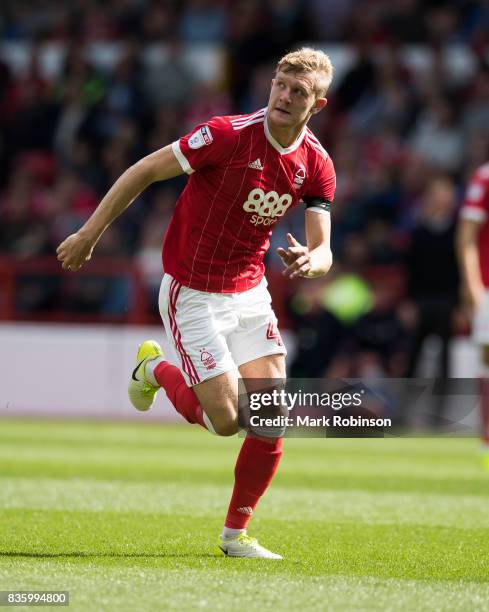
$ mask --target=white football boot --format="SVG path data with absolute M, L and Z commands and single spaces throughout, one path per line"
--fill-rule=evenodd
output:
M 249 536 L 245 533 L 241 533 L 237 538 L 227 539 L 220 539 L 218 545 L 219 549 L 223 555 L 230 557 L 255 558 L 282 559 L 282 556 L 274 553 L 259 545 L 257 539 Z

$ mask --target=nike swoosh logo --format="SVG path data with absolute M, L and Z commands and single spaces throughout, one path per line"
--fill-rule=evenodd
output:
M 141 365 L 145 360 L 147 358 L 143 358 L 137 365 L 133 371 L 132 375 L 132 379 L 137 382 L 141 382 L 136 377 L 136 373 L 138 369 L 139 369 Z
M 220 546 L 218 546 L 219 548 L 223 553 L 223 554 L 227 556 L 229 554 Z

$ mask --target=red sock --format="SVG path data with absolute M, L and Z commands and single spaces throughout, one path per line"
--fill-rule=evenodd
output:
M 155 379 L 165 391 L 170 401 L 178 412 L 190 423 L 197 423 L 207 429 L 203 419 L 203 411 L 195 392 L 187 386 L 185 379 L 179 369 L 175 366 L 165 361 L 161 361 L 154 369 L 153 374 Z
M 489 378 L 482 378 L 480 381 L 480 407 L 481 417 L 482 435 L 482 439 L 484 444 L 489 446 Z
M 235 484 L 225 523 L 226 527 L 236 529 L 245 529 L 259 500 L 266 490 L 270 483 L 276 470 L 282 454 L 282 439 L 278 438 L 271 443 L 252 437 L 247 437 L 244 441 L 235 466 Z

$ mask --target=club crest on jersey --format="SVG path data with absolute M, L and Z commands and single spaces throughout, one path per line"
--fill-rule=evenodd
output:
M 304 166 L 301 164 L 295 173 L 294 178 L 294 185 L 295 189 L 299 189 L 301 188 L 306 177 L 306 172 Z
M 205 125 L 198 130 L 188 139 L 188 144 L 191 149 L 198 149 L 205 145 L 209 145 L 213 142 L 213 138 L 210 129 L 207 125 Z
M 200 354 L 200 359 L 202 363 L 207 370 L 211 370 L 215 368 L 217 364 L 212 354 L 209 352 L 204 348 L 200 350 L 201 356 Z

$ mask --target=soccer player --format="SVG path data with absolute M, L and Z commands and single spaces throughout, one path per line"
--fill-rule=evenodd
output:
M 138 410 L 148 410 L 161 386 L 178 412 L 190 423 L 196 423 L 223 437 L 238 432 L 238 379 L 285 379 L 285 349 L 278 330 L 264 274 L 263 260 L 274 224 L 293 206 L 305 206 L 306 246 L 287 234 L 288 247 L 276 249 L 290 278 L 325 275 L 332 263 L 329 208 L 335 192 L 335 173 L 331 158 L 307 126 L 308 120 L 327 105 L 325 95 L 332 78 L 332 63 L 323 52 L 305 48 L 285 55 L 277 64 L 267 107 L 247 115 L 214 117 L 177 141 L 145 157 L 123 173 L 102 200 L 95 212 L 79 231 L 69 237 L 56 249 L 64 270 L 77 270 L 88 259 L 104 230 L 152 182 L 167 179 L 186 172 L 190 177 L 178 201 L 164 240 L 163 253 L 164 274 L 159 299 L 160 312 L 179 367 L 166 361 L 158 344 L 150 339 L 140 345 L 129 389 L 130 400 Z M 274 475 L 282 453 L 281 437 L 257 428 L 245 438 L 236 463 L 234 488 L 219 546 L 225 556 L 282 558 L 259 545 L 245 530 L 252 514 Z
M 482 432 L 484 448 L 484 463 L 489 469 L 489 161 L 478 168 L 470 179 L 463 204 L 461 208 L 457 232 L 457 244 L 461 269 L 464 281 L 464 292 L 473 311 L 473 337 L 475 342 L 481 346 L 482 360 L 481 379 L 481 410 Z

